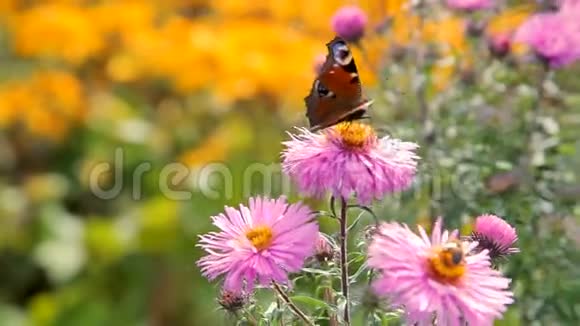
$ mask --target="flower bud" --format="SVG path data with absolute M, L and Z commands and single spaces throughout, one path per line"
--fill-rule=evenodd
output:
M 238 293 L 231 291 L 226 290 L 222 290 L 217 300 L 220 306 L 225 310 L 229 312 L 234 313 L 243 308 L 248 302 L 248 296 L 244 293 Z
M 323 234 L 319 234 L 319 236 L 316 242 L 315 249 L 315 257 L 318 262 L 326 262 L 332 260 L 334 257 L 335 251 L 334 246 L 330 242 Z
M 499 34 L 488 37 L 488 47 L 491 54 L 497 58 L 503 58 L 510 52 L 511 46 L 511 37 L 506 34 Z
M 363 35 L 367 26 L 368 20 L 366 13 L 358 7 L 354 6 L 344 6 L 335 13 L 331 20 L 332 27 L 335 33 L 349 42 L 358 42 Z

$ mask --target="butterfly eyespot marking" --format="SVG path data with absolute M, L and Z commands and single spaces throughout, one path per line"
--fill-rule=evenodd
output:
M 343 66 L 347 66 L 348 65 L 353 61 L 353 57 L 351 52 L 346 44 L 342 42 L 338 42 L 332 46 L 332 50 L 334 59 L 337 63 Z
M 335 94 L 324 86 L 319 80 L 316 80 L 315 83 L 315 88 L 317 93 L 319 97 L 335 97 Z

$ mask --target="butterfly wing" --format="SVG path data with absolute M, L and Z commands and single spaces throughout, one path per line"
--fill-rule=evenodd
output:
M 362 98 L 362 92 L 361 85 L 356 65 L 352 54 L 345 41 L 337 37 L 327 44 L 328 52 L 326 59 L 317 78 L 314 82 L 309 95 L 305 99 L 307 110 L 306 114 L 312 129 L 322 129 L 345 120 L 350 120 L 361 117 L 365 112 L 368 106 L 369 102 Z

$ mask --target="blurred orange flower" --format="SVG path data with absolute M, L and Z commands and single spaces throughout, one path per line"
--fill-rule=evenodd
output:
M 488 34 L 492 35 L 508 33 L 512 32 L 526 20 L 529 16 L 535 12 L 536 8 L 535 4 L 525 4 L 509 8 L 494 16 L 489 20 L 486 30 Z
M 227 157 L 228 152 L 231 146 L 230 135 L 222 130 L 218 130 L 212 134 L 207 138 L 203 140 L 203 142 L 199 147 L 195 147 L 183 153 L 179 159 L 180 162 L 190 167 L 199 167 L 207 163 L 224 161 Z
M 187 150 L 178 157 L 178 161 L 192 168 L 196 168 L 209 163 L 226 161 L 231 152 L 242 151 L 247 150 L 255 145 L 255 141 L 253 135 L 252 127 L 248 125 L 247 121 L 238 117 L 232 117 L 223 122 L 202 139 L 194 146 Z
M 420 22 L 419 17 L 413 14 L 406 10 L 400 10 L 393 15 L 390 29 L 390 33 L 391 41 L 396 45 L 402 46 L 406 46 L 410 44 L 415 38 L 416 33 L 420 33 L 419 29 L 420 27 Z
M 17 10 L 18 0 L 2 0 L 4 1 L 0 1 L 0 18 L 2 15 L 6 15 L 14 13 Z
M 424 25 L 423 38 L 425 41 L 437 44 L 439 49 L 443 53 L 454 54 L 456 55 L 461 54 L 463 55 L 467 49 L 465 38 L 465 23 L 463 19 L 456 17 L 451 17 L 434 21 L 426 21 Z
M 303 110 L 303 98 L 311 86 L 314 75 L 312 68 L 314 59 L 319 54 L 326 54 L 325 44 L 333 37 L 329 19 L 345 3 L 339 0 L 310 1 L 306 0 L 288 0 L 258 1 L 250 5 L 231 0 L 175 0 L 164 2 L 150 0 L 104 1 L 64 1 L 35 2 L 26 7 L 8 3 L 0 7 L 0 13 L 8 24 L 16 54 L 25 57 L 57 59 L 76 66 L 84 64 L 80 69 L 103 74 L 96 77 L 88 74 L 86 81 L 105 79 L 99 84 L 107 89 L 109 83 L 138 83 L 142 85 L 161 80 L 167 83 L 176 94 L 185 95 L 197 92 L 206 92 L 214 97 L 219 105 L 228 105 L 240 100 L 262 98 L 273 104 Z M 449 17 L 421 22 L 405 0 L 384 0 L 357 4 L 370 16 L 368 30 L 360 45 L 353 48 L 363 83 L 366 87 L 373 87 L 382 77 L 377 74 L 386 65 L 388 49 L 394 45 L 409 46 L 421 41 L 436 44 L 442 65 L 435 65 L 433 79 L 439 90 L 447 87 L 460 61 L 450 64 L 448 58 L 461 54 L 464 61 L 469 57 L 461 18 Z M 0 112 L 0 125 L 14 119 L 14 113 L 6 108 Z M 28 114 L 39 120 L 50 119 L 31 109 Z M 378 34 L 378 29 L 386 29 L 386 35 Z
M 14 48 L 19 55 L 27 57 L 45 57 L 61 59 L 72 64 L 81 64 L 89 58 L 94 56 L 104 47 L 104 42 L 97 28 L 93 23 L 85 10 L 74 6 L 63 4 L 41 4 L 20 12 L 9 19 L 9 26 L 13 36 Z
M 79 81 L 68 72 L 52 70 L 50 71 L 38 71 L 27 79 L 15 80 L 0 85 L 0 126 L 18 122 L 24 124 L 30 132 L 56 140 L 61 140 L 72 126 L 83 119 L 85 110 L 83 89 Z
M 486 29 L 486 33 L 489 38 L 501 35 L 506 35 L 510 38 L 516 29 L 531 15 L 536 11 L 536 4 L 526 4 L 509 8 L 495 16 L 490 20 Z M 517 43 L 511 45 L 511 51 L 516 54 L 522 54 L 526 52 L 526 46 L 523 44 Z

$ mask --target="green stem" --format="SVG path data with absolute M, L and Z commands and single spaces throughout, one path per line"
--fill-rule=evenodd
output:
M 272 282 L 273 287 L 275 291 L 286 305 L 288 305 L 288 306 L 293 313 L 305 322 L 305 324 L 311 326 L 315 326 L 315 325 L 306 314 L 299 309 L 291 300 L 289 297 L 276 282 Z
M 345 299 L 344 320 L 345 325 L 350 325 L 350 307 L 349 286 L 348 263 L 347 257 L 348 257 L 347 251 L 348 241 L 348 227 L 347 212 L 348 206 L 345 199 L 341 197 L 340 222 L 340 236 L 339 240 L 340 246 L 340 256 L 341 278 L 341 284 L 342 294 Z
M 251 312 L 246 309 L 244 309 L 244 312 L 248 321 L 251 325 L 253 325 L 257 326 L 258 324 L 257 320 L 255 318 L 252 314 Z
M 335 298 L 333 292 L 334 291 L 332 285 L 332 278 L 328 278 L 326 281 L 326 287 L 324 290 L 324 300 L 331 305 L 335 305 Z M 335 312 L 331 309 L 328 310 L 329 320 L 329 326 L 337 326 L 339 325 L 337 316 Z

